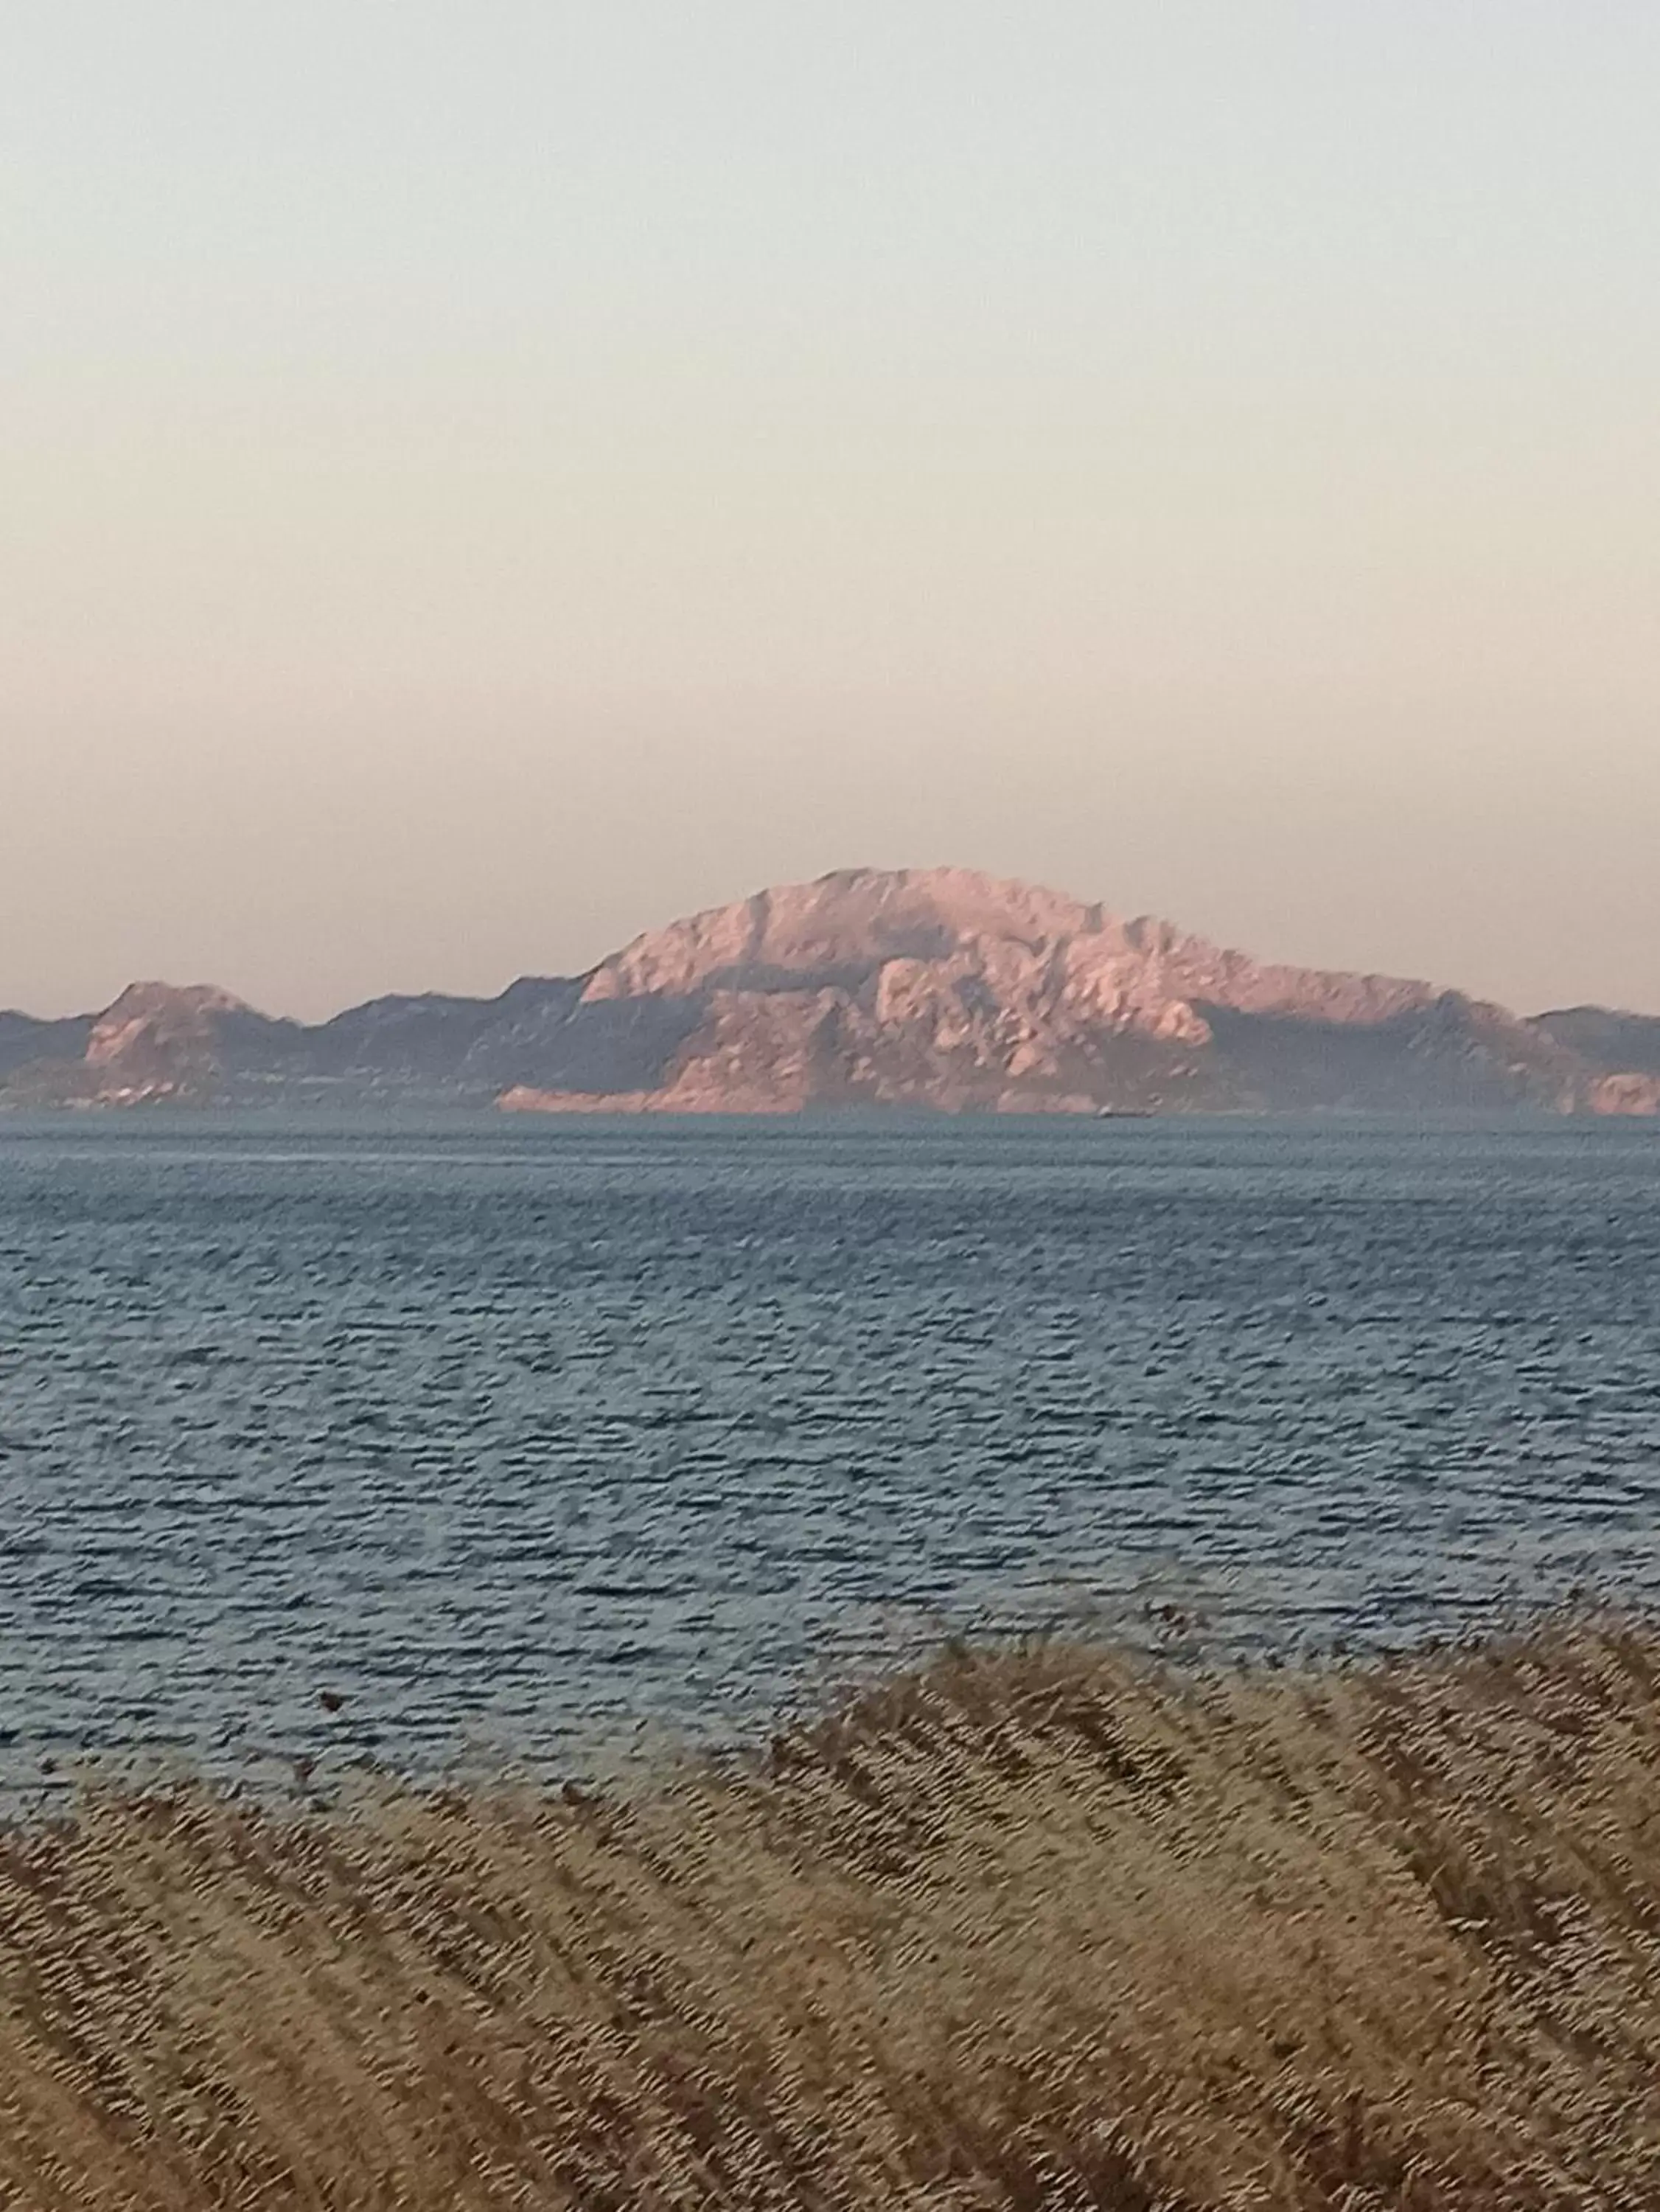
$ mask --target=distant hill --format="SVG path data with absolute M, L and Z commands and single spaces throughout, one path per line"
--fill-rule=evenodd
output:
M 82 1055 L 94 1024 L 91 1016 L 76 1016 L 58 1020 L 41 1020 L 12 1011 L 0 1011 L 0 1096 L 3 1096 L 8 1081 L 18 1072 L 36 1062 L 77 1060 Z
M 522 979 L 490 1000 L 436 995 L 377 999 L 315 1026 L 270 1018 L 212 988 L 136 984 L 100 1016 L 46 1024 L 0 1013 L 0 1105 L 281 1103 L 499 1104 L 518 1110 L 782 1113 L 858 1106 L 973 1112 L 1438 1110 L 1660 1114 L 1660 1020 L 1583 1008 L 1530 1019 L 1421 981 L 1262 963 L 1151 919 L 1125 921 L 1059 893 L 957 870 L 842 872 L 688 917 L 638 938 L 582 977 Z
M 1613 1012 L 1591 1006 L 1542 1014 L 1533 1025 L 1567 1049 L 1605 1073 L 1633 1072 L 1660 1076 L 1660 1018 Z

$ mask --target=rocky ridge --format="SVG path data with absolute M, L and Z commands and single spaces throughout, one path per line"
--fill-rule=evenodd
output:
M 272 1020 L 210 987 L 134 986 L 99 1018 L 47 1024 L 0 1014 L 0 1103 L 127 1105 L 153 1103 L 499 1103 L 515 1111 L 785 1113 L 855 1107 L 999 1113 L 1357 1109 L 1660 1113 L 1660 1019 L 1583 1008 L 1530 1020 L 1463 994 L 1414 980 L 1263 963 L 1149 918 L 1125 921 L 1063 894 L 957 870 L 845 871 L 694 915 L 641 935 L 579 978 L 524 978 L 493 1000 L 433 995 L 377 1000 L 315 1026 Z

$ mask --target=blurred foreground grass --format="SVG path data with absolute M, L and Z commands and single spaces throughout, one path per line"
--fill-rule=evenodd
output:
M 197 1790 L 88 1800 L 70 1822 L 0 1834 L 0 2204 L 39 2212 L 251 2206 L 357 2208 L 1053 2207 L 1660 2208 L 1660 1631 L 1614 1622 L 1338 1670 L 1175 1674 L 1097 1649 L 951 1654 L 739 1765 L 688 1765 L 615 1796 L 379 1792 L 347 1808 L 273 1808 Z

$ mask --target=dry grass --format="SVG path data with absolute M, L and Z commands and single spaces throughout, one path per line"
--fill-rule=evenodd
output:
M 1124 1656 L 1064 1647 L 946 1658 L 736 1770 L 691 1765 L 626 1797 L 384 1794 L 348 1810 L 263 1808 L 199 1790 L 88 1804 L 71 1824 L 0 1837 L 0 2203 L 37 2212 L 269 2205 L 348 2208 L 1033 2207 L 1660 2207 L 1660 1632 L 1617 1623 L 1328 1674 L 1165 1676 Z

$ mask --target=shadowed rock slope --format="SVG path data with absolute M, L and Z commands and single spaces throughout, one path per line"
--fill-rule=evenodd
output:
M 136 985 L 98 1019 L 45 1024 L 0 1015 L 0 1100 L 14 1103 L 498 1102 L 515 1110 L 774 1113 L 852 1107 L 1013 1112 L 1519 1109 L 1646 1114 L 1660 1111 L 1660 1022 L 1584 1009 L 1534 1020 L 1424 981 L 1263 963 L 1149 918 L 1126 921 L 1060 893 L 958 870 L 842 872 L 693 915 L 641 936 L 579 978 L 524 978 L 492 1000 L 433 995 L 378 999 L 315 1027 L 270 1019 L 217 990 Z
M 1542 1014 L 1534 1026 L 1606 1074 L 1636 1073 L 1660 1077 L 1660 1017 L 1645 1016 L 1588 1006 Z

